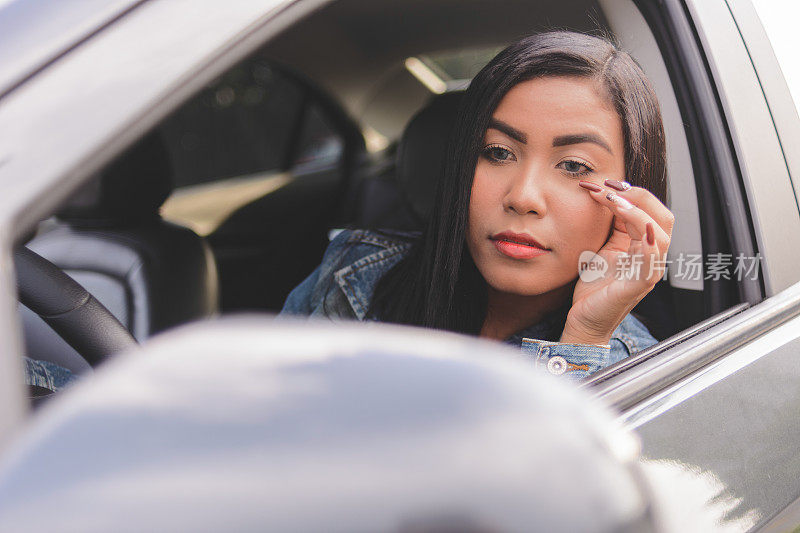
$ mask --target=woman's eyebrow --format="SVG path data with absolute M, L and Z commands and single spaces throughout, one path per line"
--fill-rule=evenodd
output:
M 592 133 L 580 133 L 560 136 L 554 138 L 551 146 L 556 147 L 584 143 L 593 143 L 599 145 L 613 155 L 613 152 L 608 144 L 600 137 Z M 501 132 L 523 144 L 527 144 L 527 135 L 521 131 L 498 119 L 494 118 L 490 118 L 488 128 L 492 128 Z
M 607 143 L 600 137 L 592 133 L 581 133 L 577 134 L 573 134 L 554 137 L 552 145 L 554 147 L 564 146 L 573 144 L 588 143 L 593 143 L 599 145 L 613 155 L 613 152 Z
M 527 144 L 527 135 L 506 123 L 492 117 L 489 121 L 488 128 L 492 128 L 501 132 L 523 144 Z

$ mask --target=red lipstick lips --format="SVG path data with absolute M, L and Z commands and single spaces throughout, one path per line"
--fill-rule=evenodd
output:
M 531 259 L 550 251 L 529 235 L 520 233 L 505 231 L 494 235 L 490 237 L 498 251 L 503 254 L 514 259 Z

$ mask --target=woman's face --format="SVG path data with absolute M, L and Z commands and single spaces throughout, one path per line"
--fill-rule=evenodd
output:
M 469 250 L 477 267 L 489 285 L 498 292 L 520 295 L 539 295 L 565 286 L 577 278 L 579 255 L 584 251 L 596 252 L 604 245 L 611 229 L 612 215 L 608 209 L 596 203 L 577 182 L 585 180 L 603 185 L 603 179 L 624 180 L 624 145 L 621 120 L 609 102 L 602 96 L 594 80 L 578 77 L 551 77 L 523 81 L 512 88 L 499 103 L 485 133 L 482 152 L 478 159 L 471 191 L 467 240 Z

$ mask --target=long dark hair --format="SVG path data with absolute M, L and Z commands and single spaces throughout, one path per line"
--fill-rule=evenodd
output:
M 576 76 L 596 79 L 605 90 L 621 119 L 625 146 L 625 177 L 631 184 L 648 189 L 663 202 L 666 198 L 666 152 L 663 125 L 657 98 L 647 78 L 637 63 L 608 38 L 567 31 L 553 31 L 528 36 L 510 45 L 493 58 L 475 77 L 464 94 L 448 144 L 445 167 L 439 183 L 435 206 L 421 239 L 413 246 L 408 255 L 383 277 L 376 287 L 369 315 L 384 321 L 478 334 L 485 318 L 487 302 L 486 282 L 478 271 L 466 246 L 466 235 L 470 194 L 477 161 L 489 120 L 505 94 L 517 84 L 535 78 L 547 76 Z

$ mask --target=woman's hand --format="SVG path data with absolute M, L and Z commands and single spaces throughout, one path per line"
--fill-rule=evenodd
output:
M 595 201 L 609 208 L 614 215 L 613 230 L 609 239 L 597 253 L 609 266 L 603 276 L 591 281 L 585 281 L 580 275 L 574 290 L 573 301 L 560 342 L 595 344 L 608 344 L 613 332 L 626 316 L 663 276 L 667 251 L 669 246 L 674 223 L 674 214 L 648 190 L 613 180 L 605 180 L 606 189 L 590 182 L 580 182 Z M 595 258 L 596 263 L 602 262 Z

